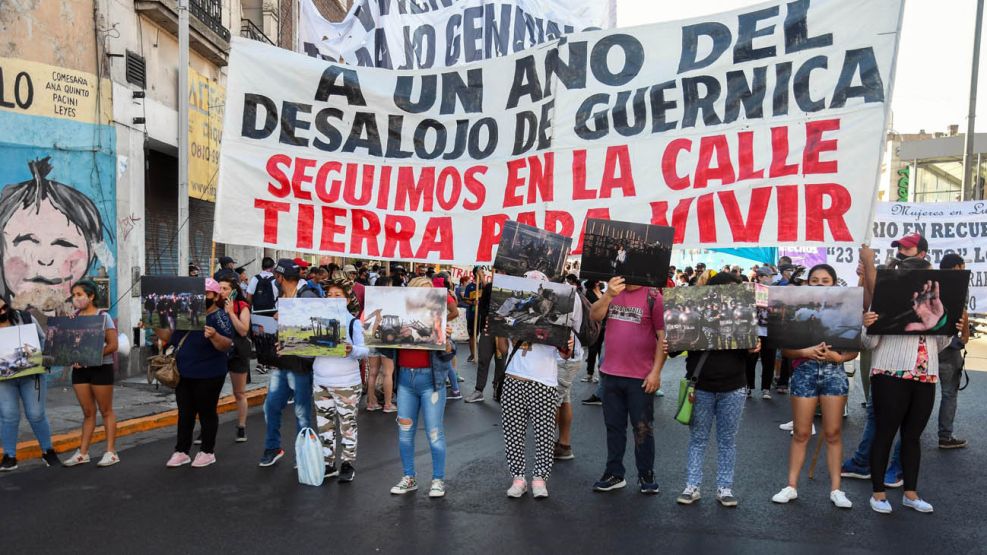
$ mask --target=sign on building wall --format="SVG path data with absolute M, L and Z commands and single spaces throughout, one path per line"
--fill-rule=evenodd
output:
M 48 314 L 67 313 L 71 284 L 84 277 L 96 278 L 101 288 L 108 282 L 107 297 L 117 294 L 114 253 L 116 249 L 116 156 L 115 131 L 111 123 L 112 105 L 110 81 L 97 79 L 93 74 L 18 59 L 0 58 L 0 265 L 0 295 L 17 308 L 33 308 Z M 104 307 L 115 299 L 99 299 Z
M 675 243 L 686 247 L 811 246 L 861 243 L 868 230 L 883 145 L 901 0 L 780 2 L 697 19 L 615 30 L 578 33 L 527 51 L 451 68 L 403 71 L 335 64 L 247 40 L 233 39 L 217 201 L 215 241 L 335 255 L 462 264 L 491 262 L 505 220 L 514 220 L 574 238 L 574 255 L 581 251 L 581 235 L 587 218 L 612 219 L 676 227 Z
M 189 147 L 190 151 L 189 162 L 189 195 L 193 198 L 214 202 L 218 172 L 220 138 L 222 133 L 223 107 L 225 89 L 214 81 L 190 68 L 189 75 Z

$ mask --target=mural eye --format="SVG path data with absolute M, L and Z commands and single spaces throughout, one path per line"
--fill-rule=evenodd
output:
M 79 246 L 65 239 L 60 238 L 56 240 L 51 243 L 52 246 L 56 246 L 70 248 L 77 248 Z
M 13 246 L 16 246 L 25 241 L 29 241 L 35 244 L 40 244 L 37 238 L 32 234 L 18 234 L 12 242 Z

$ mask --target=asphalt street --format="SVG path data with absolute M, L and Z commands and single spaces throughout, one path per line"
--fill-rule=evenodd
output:
M 325 552 L 330 553 L 472 553 L 710 552 L 746 553 L 813 552 L 984 553 L 987 549 L 984 462 L 987 446 L 982 430 L 987 418 L 987 374 L 972 373 L 970 387 L 961 393 L 957 433 L 971 441 L 967 450 L 940 451 L 936 446 L 935 414 L 924 435 L 920 493 L 936 507 L 932 515 L 900 508 L 900 489 L 889 493 L 895 513 L 881 516 L 868 508 L 869 482 L 846 480 L 844 488 L 855 505 L 851 511 L 832 507 L 823 457 L 815 480 L 801 479 L 799 499 L 788 506 L 774 505 L 769 498 L 785 485 L 789 435 L 777 428 L 790 417 L 788 398 L 776 395 L 772 401 L 748 400 L 741 426 L 735 492 L 741 503 L 736 509 L 723 508 L 714 502 L 715 448 L 708 450 L 703 499 L 693 506 L 679 506 L 673 501 L 684 485 L 687 428 L 672 420 L 678 379 L 684 371 L 681 361 L 670 361 L 663 376 L 667 397 L 656 401 L 657 474 L 662 490 L 658 496 L 644 496 L 631 487 L 607 494 L 591 492 L 591 485 L 601 474 L 606 456 L 601 407 L 575 405 L 574 460 L 557 462 L 549 483 L 549 499 L 507 499 L 508 480 L 498 406 L 491 401 L 471 405 L 450 401 L 446 414 L 448 496 L 430 500 L 424 490 L 401 498 L 388 493 L 401 474 L 393 414 L 360 412 L 356 481 L 347 485 L 331 481 L 319 488 L 299 485 L 293 468 L 294 421 L 286 411 L 284 425 L 286 456 L 275 468 L 258 468 L 265 424 L 259 408 L 252 411 L 248 427 L 249 443 L 234 444 L 234 425 L 227 414 L 222 418 L 216 465 L 203 469 L 163 467 L 173 449 L 174 429 L 164 429 L 123 441 L 122 462 L 114 467 L 43 468 L 36 460 L 0 477 L 0 497 L 5 514 L 1 535 L 4 553 L 73 553 L 92 550 L 107 553 Z M 857 445 L 863 422 L 860 389 L 855 387 L 844 432 L 846 452 Z M 430 477 L 430 457 L 424 436 L 419 433 L 417 467 L 420 477 Z M 459 360 L 467 378 L 464 393 L 474 381 L 472 367 Z M 593 386 L 579 383 L 574 394 L 581 400 Z M 634 468 L 630 451 L 624 464 Z

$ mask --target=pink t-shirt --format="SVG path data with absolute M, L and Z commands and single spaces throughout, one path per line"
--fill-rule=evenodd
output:
M 659 291 L 645 286 L 633 291 L 624 291 L 613 299 L 608 309 L 606 329 L 604 341 L 605 352 L 601 371 L 608 375 L 640 379 L 644 379 L 651 371 L 654 364 L 654 356 L 657 346 L 657 332 L 664 329 L 662 296 Z M 649 312 L 648 295 L 653 297 L 654 301 Z

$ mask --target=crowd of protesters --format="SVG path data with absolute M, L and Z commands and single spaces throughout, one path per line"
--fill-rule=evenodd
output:
M 292 402 L 296 429 L 315 428 L 323 444 L 326 476 L 345 484 L 355 479 L 360 411 L 396 413 L 396 448 L 401 458 L 401 477 L 390 493 L 403 496 L 419 489 L 414 460 L 416 434 L 422 428 L 433 460 L 428 497 L 446 496 L 444 409 L 448 401 L 484 402 L 488 384 L 502 409 L 506 467 L 510 477 L 507 497 L 546 497 L 554 462 L 573 459 L 571 387 L 578 373 L 597 390 L 582 404 L 601 405 L 606 434 L 606 465 L 592 489 L 604 493 L 626 487 L 625 451 L 630 424 L 638 491 L 647 495 L 660 491 L 655 471 L 654 398 L 660 394 L 665 361 L 682 353 L 670 352 L 664 334 L 662 289 L 628 284 L 618 275 L 607 281 L 580 280 L 574 272 L 564 276 L 589 306 L 585 314 L 579 301 L 573 309 L 573 330 L 565 347 L 516 342 L 489 334 L 485 325 L 492 291 L 490 276 L 479 268 L 458 280 L 429 266 L 347 264 L 309 265 L 303 258 L 261 261 L 262 272 L 252 276 L 224 256 L 215 274 L 205 280 L 204 329 L 196 331 L 153 330 L 161 348 L 175 353 L 178 371 L 176 444 L 166 467 L 203 467 L 215 464 L 219 433 L 217 402 L 228 375 L 238 409 L 232 441 L 247 443 L 247 384 L 255 355 L 258 371 L 268 376 L 264 411 L 266 427 L 259 466 L 272 467 L 285 455 L 281 439 L 281 413 Z M 831 502 L 843 510 L 854 506 L 840 484 L 842 477 L 871 480 L 870 508 L 882 514 L 893 511 L 886 489 L 903 487 L 901 506 L 931 513 L 934 507 L 919 495 L 920 437 L 932 413 L 937 382 L 941 391 L 938 431 L 940 449 L 964 448 L 967 442 L 953 435 L 964 348 L 972 333 L 965 312 L 953 335 L 868 335 L 866 328 L 879 317 L 869 310 L 876 276 L 875 252 L 863 246 L 857 276 L 840 276 L 826 263 L 804 269 L 785 256 L 772 265 L 670 268 L 666 287 L 714 287 L 745 282 L 776 286 L 864 287 L 861 351 L 834 350 L 821 341 L 795 349 L 779 349 L 763 329 L 755 349 L 687 352 L 684 374 L 695 386 L 680 505 L 700 500 L 705 452 L 715 426 L 717 450 L 715 501 L 728 508 L 740 504 L 734 489 L 737 464 L 737 435 L 745 405 L 757 390 L 764 401 L 787 394 L 791 404 L 790 445 L 784 488 L 769 500 L 783 504 L 795 501 L 817 410 L 821 410 Z M 54 451 L 44 404 L 45 374 L 0 381 L 4 456 L 0 470 L 16 469 L 15 447 L 21 404 L 41 447 L 46 465 L 86 465 L 99 410 L 106 427 L 107 449 L 98 466 L 110 466 L 120 461 L 114 445 L 112 356 L 118 345 L 112 320 L 106 316 L 103 366 L 72 368 L 72 382 L 84 416 L 81 448 L 62 461 Z M 367 286 L 438 287 L 448 291 L 448 321 L 465 320 L 468 365 L 475 364 L 474 389 L 463 397 L 454 341 L 443 351 L 367 348 L 360 323 Z M 350 313 L 344 358 L 308 357 L 261 352 L 251 341 L 251 315 L 276 316 L 279 298 L 344 298 Z M 851 457 L 843 458 L 843 422 L 849 390 L 848 365 L 858 364 L 864 384 L 867 418 L 860 444 Z M 927 240 L 916 234 L 897 240 L 894 267 L 929 269 Z M 78 315 L 95 315 L 95 285 L 83 279 L 71 289 Z M 0 327 L 31 323 L 30 316 L 0 304 Z M 577 336 L 582 317 L 599 323 L 599 334 L 583 345 Z M 963 269 L 962 258 L 947 254 L 940 263 L 940 269 Z M 534 434 L 534 465 L 528 465 L 526 439 L 529 426 Z M 525 278 L 548 280 L 540 271 L 529 271 Z M 197 421 L 201 432 L 193 441 Z

